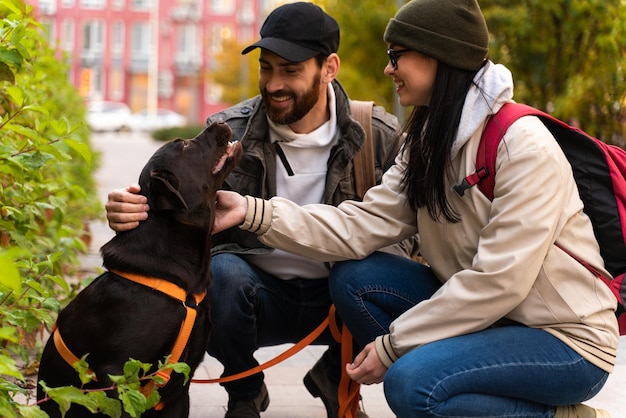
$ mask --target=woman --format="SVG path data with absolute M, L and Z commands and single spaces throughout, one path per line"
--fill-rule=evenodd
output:
M 509 70 L 486 59 L 489 32 L 478 4 L 473 0 L 413 0 L 402 7 L 388 25 L 384 34 L 390 60 L 384 73 L 394 79 L 401 105 L 415 107 L 408 122 L 406 144 L 380 186 L 370 189 L 362 203 L 347 201 L 337 207 L 314 205 L 300 207 L 284 199 L 261 200 L 228 192 L 219 193 L 215 231 L 239 224 L 242 229 L 255 231 L 267 245 L 324 261 L 358 260 L 335 264 L 331 278 L 331 292 L 338 311 L 363 349 L 346 369 L 352 379 L 364 384 L 383 382 L 388 403 L 398 417 L 606 417 L 609 413 L 580 404 L 600 391 L 614 365 L 618 340 L 614 296 L 584 267 L 558 247 L 566 249 L 607 274 L 588 218 L 585 214 L 568 161 L 541 122 L 535 117 L 522 117 L 509 128 L 498 151 L 494 198 L 491 203 L 476 187 L 459 196 L 452 188 L 474 169 L 478 143 L 487 119 L 512 98 L 513 84 Z M 421 252 L 429 266 L 374 251 L 420 231 Z

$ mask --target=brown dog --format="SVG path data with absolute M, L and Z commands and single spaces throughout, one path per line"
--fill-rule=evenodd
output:
M 195 139 L 171 141 L 158 149 L 143 169 L 139 179 L 142 194 L 146 195 L 151 209 L 148 219 L 135 229 L 118 234 L 101 248 L 104 267 L 109 270 L 97 278 L 76 297 L 57 317 L 57 330 L 48 341 L 42 356 L 38 378 L 49 387 L 72 386 L 90 389 L 111 387 L 112 383 L 108 375 L 123 375 L 123 364 L 130 358 L 156 365 L 180 345 L 178 361 L 187 363 L 191 369 L 191 376 L 203 358 L 210 332 L 208 298 L 202 298 L 210 284 L 210 258 L 211 232 L 214 216 L 216 191 L 241 157 L 240 143 L 230 145 L 231 129 L 224 123 L 215 123 L 205 128 Z M 189 411 L 188 382 L 183 384 L 183 374 L 172 373 L 170 381 L 158 390 L 162 401 L 157 408 L 144 412 L 143 417 L 187 418 Z M 70 363 L 86 354 L 90 368 L 98 379 L 83 386 Z M 55 401 L 45 401 L 40 407 L 53 418 L 62 416 Z M 66 418 L 92 416 L 84 407 L 73 405 Z M 180 327 L 184 322 L 190 327 L 187 339 Z M 38 384 L 38 400 L 46 396 Z M 111 390 L 110 397 L 117 397 L 116 390 Z

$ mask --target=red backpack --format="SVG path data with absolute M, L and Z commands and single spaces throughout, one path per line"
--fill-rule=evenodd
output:
M 566 123 L 530 106 L 514 103 L 507 103 L 488 121 L 480 141 L 476 161 L 476 171 L 465 178 L 463 183 L 456 188 L 464 189 L 476 185 L 486 197 L 492 200 L 496 174 L 495 165 L 498 146 L 504 134 L 511 124 L 521 117 L 530 115 L 537 116 L 554 136 L 571 164 L 585 212 L 591 220 L 606 268 L 614 276 L 612 280 L 604 276 L 585 261 L 568 252 L 574 258 L 590 270 L 610 288 L 620 303 L 616 312 L 620 328 L 620 335 L 626 335 L 626 312 L 623 304 L 626 299 L 626 284 L 624 280 L 626 269 L 626 151 L 618 147 L 607 144 Z

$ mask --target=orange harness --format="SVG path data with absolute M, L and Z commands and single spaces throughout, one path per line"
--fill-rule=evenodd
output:
M 317 339 L 328 326 L 335 340 L 342 344 L 342 365 L 352 361 L 352 335 L 344 325 L 341 331 L 335 321 L 335 308 L 332 304 L 328 317 L 313 331 L 306 337 L 278 356 L 252 369 L 233 375 L 215 379 L 191 379 L 191 383 L 216 383 L 234 381 L 258 373 L 283 361 L 297 353 Z M 196 318 L 196 310 L 186 305 L 187 292 L 173 283 L 161 279 L 153 278 L 112 270 L 113 273 L 119 276 L 161 292 L 183 303 L 188 313 L 182 324 L 168 363 L 177 363 L 187 343 Z M 339 417 L 346 418 L 355 418 L 358 405 L 360 384 L 350 379 L 343 368 L 338 394 L 339 402 Z M 56 349 L 65 361 L 72 366 L 80 360 L 71 352 L 62 339 L 56 324 L 53 328 L 53 336 Z M 165 386 L 170 380 L 171 369 L 156 372 L 164 381 L 159 387 Z M 146 397 L 151 393 L 155 384 L 154 379 L 150 381 L 140 389 Z M 204 298 L 207 292 L 193 296 L 198 305 Z M 161 410 L 164 406 L 163 402 L 159 402 L 154 409 Z
M 171 352 L 168 363 L 173 364 L 178 362 L 187 344 L 196 319 L 197 313 L 195 307 L 191 307 L 186 304 L 187 296 L 187 292 L 175 284 L 166 280 L 111 270 L 111 272 L 118 276 L 161 292 L 182 303 L 186 310 L 186 315 L 183 321 L 178 335 Z M 53 328 L 53 337 L 55 346 L 58 352 L 67 363 L 72 366 L 80 360 L 69 349 L 61 337 L 60 332 L 55 324 Z M 158 384 L 158 387 L 163 387 L 169 382 L 172 369 L 168 369 L 156 372 L 158 376 L 163 379 L 163 383 Z M 141 392 L 147 397 L 152 391 L 155 385 L 155 381 L 151 380 L 141 388 Z M 193 295 L 195 301 L 197 306 L 204 299 L 206 292 Z M 163 402 L 159 402 L 154 409 L 159 410 L 163 408 Z

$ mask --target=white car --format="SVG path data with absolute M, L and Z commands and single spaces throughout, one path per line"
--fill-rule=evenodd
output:
M 152 131 L 160 129 L 185 126 L 187 123 L 187 118 L 180 114 L 171 110 L 158 108 L 151 112 L 149 109 L 144 109 L 132 114 L 130 118 L 129 128 L 133 131 Z
M 131 115 L 131 111 L 128 105 L 120 102 L 104 101 L 92 101 L 87 103 L 87 107 L 86 120 L 88 125 L 92 131 L 118 131 L 128 129 Z

